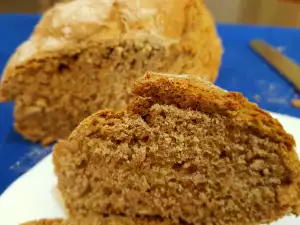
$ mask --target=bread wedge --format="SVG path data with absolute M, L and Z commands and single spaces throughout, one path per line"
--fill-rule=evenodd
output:
M 55 145 L 53 156 L 59 187 L 70 216 L 80 215 L 85 216 L 92 214 L 109 215 L 124 215 L 132 218 L 139 217 L 170 219 L 177 224 L 183 223 L 198 225 L 248 225 L 272 222 L 290 213 L 300 214 L 300 163 L 295 148 L 295 142 L 292 136 L 285 131 L 280 123 L 269 114 L 247 100 L 239 93 L 228 92 L 194 76 L 148 73 L 133 85 L 133 93 L 137 96 L 128 106 L 126 110 L 110 110 L 100 111 L 84 120 L 72 133 L 67 141 L 62 141 Z

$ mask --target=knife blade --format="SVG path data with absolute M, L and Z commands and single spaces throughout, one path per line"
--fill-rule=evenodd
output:
M 258 54 L 264 58 L 267 62 L 280 72 L 281 76 L 282 75 L 288 80 L 296 87 L 299 92 L 300 90 L 300 67 L 293 61 L 287 57 L 282 54 L 278 51 L 263 41 L 259 40 L 254 40 L 250 42 L 250 44 L 251 48 Z

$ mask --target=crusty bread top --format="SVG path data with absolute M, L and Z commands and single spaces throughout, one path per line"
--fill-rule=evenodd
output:
M 48 219 L 42 219 L 44 220 L 34 221 L 20 224 L 23 225 L 61 225 L 61 224 L 63 220 L 61 219 L 52 219 L 46 220 Z
M 149 72 L 142 78 L 136 82 L 133 88 L 133 93 L 138 96 L 145 98 L 150 98 L 155 103 L 171 105 L 175 105 L 182 109 L 189 109 L 202 111 L 208 113 L 217 113 L 238 120 L 241 126 L 250 127 L 258 132 L 257 134 L 261 136 L 267 136 L 275 141 L 285 143 L 291 151 L 295 147 L 295 142 L 292 136 L 286 132 L 284 130 L 281 124 L 268 113 L 261 109 L 255 104 L 251 103 L 240 93 L 228 92 L 198 77 L 186 75 L 175 75 L 152 73 Z M 144 109 L 144 105 L 138 108 L 139 104 L 133 104 L 135 107 L 129 106 L 130 109 L 138 113 L 142 112 Z
M 160 104 L 175 105 L 180 108 L 201 111 L 210 114 L 216 113 L 225 116 L 228 120 L 237 124 L 247 132 L 251 130 L 258 136 L 262 138 L 266 138 L 278 143 L 284 144 L 289 152 L 284 152 L 280 149 L 277 149 L 279 153 L 286 161 L 286 165 L 293 173 L 296 177 L 300 172 L 300 166 L 297 154 L 294 150 L 295 148 L 295 141 L 292 135 L 286 132 L 278 120 L 274 118 L 267 112 L 258 107 L 256 104 L 250 102 L 240 93 L 232 92 L 228 92 L 196 76 L 186 75 L 174 75 L 149 72 L 136 82 L 133 87 L 133 93 L 138 97 L 128 106 L 128 110 L 138 114 L 145 114 L 152 105 L 157 103 Z M 296 178 L 300 181 L 300 177 Z
M 53 56 L 53 52 L 58 52 L 80 51 L 80 47 L 79 42 L 110 40 L 128 39 L 133 38 L 150 39 L 164 45 L 169 45 L 175 42 L 179 42 L 186 33 L 190 38 L 195 39 L 190 32 L 192 31 L 196 32 L 199 27 L 194 24 L 196 22 L 200 24 L 205 28 L 208 27 L 207 32 L 212 29 L 214 30 L 214 22 L 210 16 L 203 16 L 203 21 L 193 21 L 193 18 L 186 17 L 186 10 L 193 8 L 206 8 L 201 0 L 118 0 L 75 0 L 57 4 L 44 14 L 29 40 L 25 42 L 19 47 L 9 63 L 14 66 L 19 65 L 31 59 L 37 59 L 49 56 Z M 216 46 L 220 46 L 220 42 L 216 37 Z M 197 36 L 198 41 L 200 44 L 199 36 Z
M 152 32 L 152 33 L 165 38 L 179 38 L 183 28 L 183 19 L 178 12 L 183 14 L 183 9 L 186 4 L 187 0 L 179 1 L 175 9 L 179 8 L 179 11 L 168 11 L 168 13 L 175 14 L 179 18 L 171 21 L 164 21 L 166 14 L 164 11 L 165 6 L 164 1 L 157 0 L 153 1 L 143 0 L 138 1 L 134 0 L 126 0 L 121 1 L 115 0 L 75 0 L 57 4 L 44 14 L 29 40 L 25 42 L 20 46 L 10 63 L 18 65 L 32 58 L 41 57 L 47 52 L 63 51 L 69 48 L 77 42 L 89 38 L 96 34 L 103 40 L 110 39 L 117 39 L 122 35 L 132 36 L 138 35 L 132 31 L 142 30 L 141 35 Z M 164 26 L 178 28 L 178 30 L 174 29 L 164 29 Z M 174 2 L 178 1 L 171 0 L 171 6 Z M 172 23 L 172 26 L 167 25 L 168 22 Z

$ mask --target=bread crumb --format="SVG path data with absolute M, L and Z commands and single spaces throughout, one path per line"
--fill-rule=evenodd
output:
M 297 107 L 295 108 L 300 108 L 300 99 L 293 99 L 291 102 L 292 106 Z
M 275 49 L 279 52 L 282 53 L 286 51 L 286 47 L 284 46 L 279 46 Z
M 260 102 L 261 98 L 261 96 L 257 94 L 253 96 L 255 97 L 254 98 L 256 102 Z

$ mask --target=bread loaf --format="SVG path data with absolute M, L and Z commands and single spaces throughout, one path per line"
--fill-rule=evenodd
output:
M 107 108 L 120 108 L 125 107 L 131 97 L 131 85 L 134 80 L 147 71 L 158 71 L 174 73 L 187 73 L 196 75 L 210 81 L 215 81 L 219 69 L 222 50 L 220 40 L 217 35 L 212 17 L 201 0 L 74 0 L 58 4 L 45 13 L 30 38 L 19 47 L 9 61 L 3 75 L 0 91 L 0 100 L 5 101 L 15 101 L 14 113 L 15 123 L 15 128 L 26 138 L 33 141 L 41 141 L 44 145 L 60 138 L 66 138 L 81 120 L 100 109 Z
M 86 119 L 74 130 L 67 141 L 62 141 L 54 146 L 53 159 L 60 189 L 70 216 L 109 215 L 122 215 L 132 218 L 140 217 L 170 219 L 176 224 L 250 225 L 272 222 L 290 213 L 300 215 L 300 163 L 295 150 L 295 143 L 293 137 L 284 131 L 280 123 L 256 105 L 249 102 L 240 94 L 228 92 L 194 76 L 180 75 L 168 75 L 149 73 L 133 85 L 133 92 L 136 96 L 126 109 L 117 111 L 111 110 L 100 111 Z

